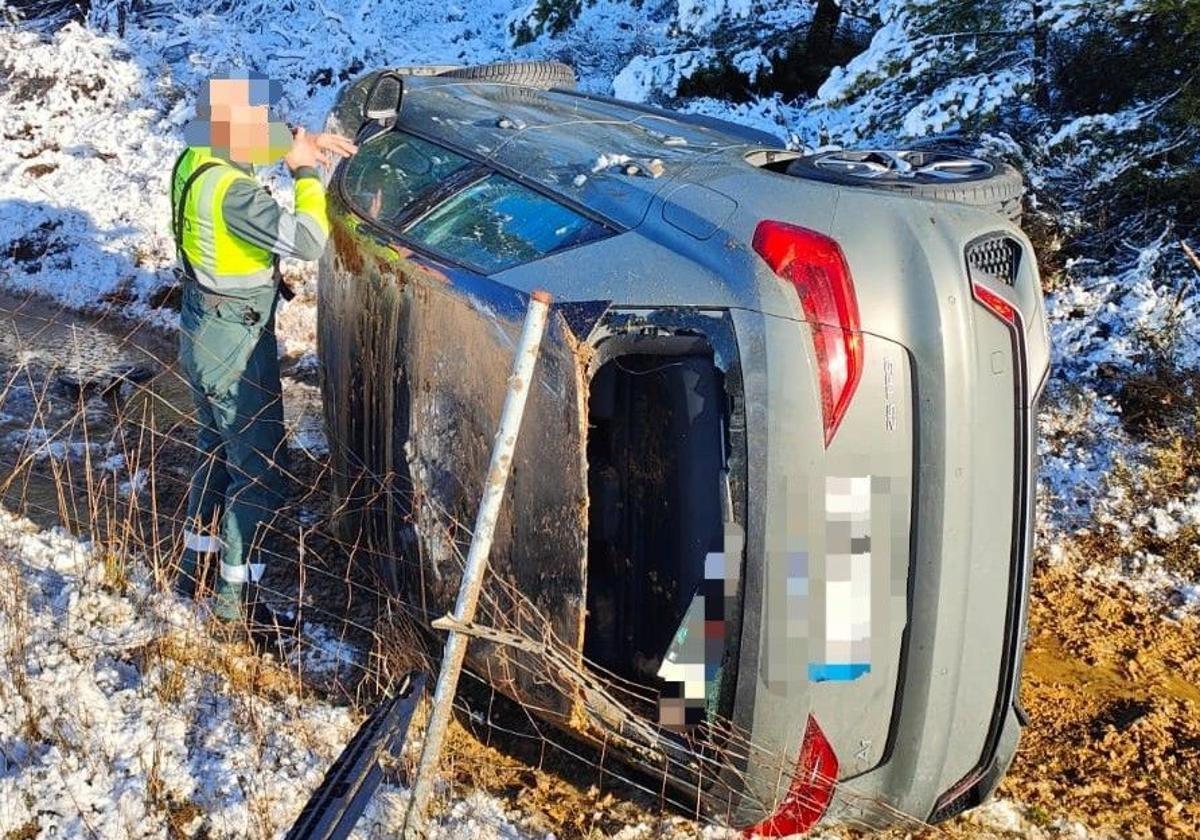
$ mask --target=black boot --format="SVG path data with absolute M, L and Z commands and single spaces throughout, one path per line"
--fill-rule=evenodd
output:
M 195 565 L 185 561 L 180 564 L 173 581 L 172 587 L 175 595 L 188 601 L 195 600 L 197 593 L 200 574 Z
M 173 583 L 173 590 L 176 596 L 182 599 L 189 601 L 194 600 L 196 596 L 197 584 L 196 577 L 184 570 L 180 570 L 176 576 Z

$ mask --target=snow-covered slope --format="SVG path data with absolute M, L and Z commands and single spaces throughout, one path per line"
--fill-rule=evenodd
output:
M 282 81 L 287 118 L 318 128 L 341 82 L 372 66 L 546 58 L 573 63 L 584 89 L 716 115 L 768 130 L 793 147 L 897 143 L 957 130 L 984 149 L 1021 165 L 1033 190 L 1025 218 L 1043 251 L 1055 369 L 1042 411 L 1040 534 L 1049 563 L 1079 564 L 1086 575 L 1127 582 L 1170 614 L 1200 610 L 1200 558 L 1191 546 L 1200 532 L 1200 463 L 1193 457 L 1200 346 L 1196 276 L 1178 243 L 1198 233 L 1154 202 L 1155 187 L 1198 167 L 1196 131 L 1166 117 L 1185 93 L 1186 74 L 1100 109 L 1078 106 L 1071 76 L 1045 70 L 1097 31 L 1149 28 L 1164 0 L 932 3 L 927 0 L 845 1 L 843 23 L 866 46 L 807 97 L 763 87 L 812 15 L 812 3 L 789 0 L 407 0 L 257 0 L 248 3 L 96 1 L 85 22 L 52 27 L 0 26 L 0 285 L 16 292 L 36 292 L 77 308 L 107 308 L 172 329 L 175 315 L 162 305 L 173 261 L 166 183 L 200 79 L 229 67 L 252 67 Z M 266 702 L 198 669 L 182 681 L 136 658 L 148 639 L 203 633 L 191 615 L 158 596 L 135 571 L 126 589 L 114 592 L 76 540 L 0 511 L 0 573 L 12 578 L 12 602 L 0 612 L 4 705 L 0 725 L 0 834 L 21 829 L 35 819 L 66 836 L 162 836 L 172 812 L 191 829 L 205 819 L 213 835 L 239 836 L 286 824 L 352 727 L 349 712 L 294 692 Z M 285 267 L 309 288 L 280 315 L 284 351 L 293 358 L 312 354 L 312 267 Z M 516 836 L 498 801 L 479 794 L 459 804 L 447 831 Z M 990 831 L 1035 832 L 1023 807 L 1005 802 L 976 817 Z M 392 828 L 404 793 L 392 788 L 375 804 L 371 819 Z M 1150 176 L 1142 209 L 1116 201 L 1139 172 Z M 320 458 L 321 435 L 308 424 L 294 443 Z M 287 196 L 287 175 L 277 167 L 261 176 Z M 15 18 L 16 4 L 0 3 L 0 19 Z M 163 808 L 145 811 L 150 788 Z M 174 802 L 201 806 L 206 816 L 191 813 Z M 268 732 L 247 735 L 248 718 Z M 631 826 L 626 837 L 651 836 Z

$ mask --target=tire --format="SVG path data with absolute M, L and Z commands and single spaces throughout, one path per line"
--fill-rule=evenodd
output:
M 402 65 L 385 68 L 401 75 L 428 76 L 442 75 L 458 69 L 462 69 L 463 65 L 438 65 L 429 64 L 425 65 Z
M 438 73 L 440 77 L 482 81 L 506 82 L 521 86 L 545 90 L 556 88 L 575 89 L 576 77 L 573 68 L 560 62 L 538 61 L 526 61 L 524 62 L 503 62 L 465 67 Z
M 786 169 L 789 175 L 843 185 L 905 194 L 914 198 L 952 202 L 991 210 L 1016 223 L 1020 222 L 1025 181 L 1016 169 L 1002 162 L 972 157 L 951 149 L 916 149 L 831 152 L 798 158 Z M 926 166 L 962 166 L 964 174 L 949 179 L 919 171 Z M 887 170 L 895 158 L 901 158 L 917 169 L 901 176 L 896 169 Z M 865 169 L 870 167 L 870 174 L 853 174 L 847 170 L 856 161 L 860 161 Z

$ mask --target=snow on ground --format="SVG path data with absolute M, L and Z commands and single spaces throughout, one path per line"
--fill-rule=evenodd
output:
M 1151 364 L 1154 352 L 1164 352 L 1180 369 L 1200 368 L 1200 294 L 1189 288 L 1177 292 L 1165 279 L 1168 249 L 1176 245 L 1167 229 L 1139 248 L 1130 248 L 1129 263 L 1114 272 L 1097 266 L 1080 282 L 1072 282 L 1047 297 L 1046 306 L 1050 329 L 1053 371 L 1040 415 L 1039 534 L 1055 550 L 1059 540 L 1100 525 L 1111 527 L 1122 539 L 1128 551 L 1089 571 L 1094 575 L 1122 580 L 1136 590 L 1173 609 L 1192 611 L 1199 608 L 1198 581 L 1164 567 L 1161 559 L 1139 547 L 1144 535 L 1168 538 L 1200 520 L 1200 501 L 1195 494 L 1159 499 L 1131 496 L 1131 487 L 1113 479 L 1118 466 L 1139 461 L 1148 441 L 1134 437 L 1123 425 L 1123 408 L 1112 388 L 1134 363 Z M 1073 266 L 1081 275 L 1091 267 Z
M 701 3 L 694 0 L 595 0 L 559 35 L 534 31 L 528 44 L 513 48 L 509 34 L 537 4 L 515 10 L 511 0 L 478 0 L 474 3 L 296 0 L 285 13 L 274 0 L 243 3 L 219 13 L 197 0 L 186 0 L 117 26 L 117 3 L 95 2 L 91 29 L 74 23 L 49 35 L 7 28 L 0 31 L 0 221 L 0 285 L 50 295 L 73 307 L 113 306 L 171 327 L 173 318 L 153 303 L 170 281 L 173 254 L 165 186 L 200 79 L 227 67 L 252 66 L 284 81 L 283 110 L 291 120 L 318 127 L 345 77 L 376 65 L 570 56 L 584 89 L 648 102 L 671 94 L 712 55 L 682 43 L 725 16 L 737 20 L 752 12 L 744 0 Z M 28 703 L 8 679 L 0 723 L 0 832 L 20 828 L 47 800 L 63 834 L 162 835 L 164 810 L 145 812 L 151 777 L 163 779 L 156 800 L 201 802 L 216 834 L 238 835 L 255 818 L 282 824 L 353 728 L 348 712 L 305 698 L 270 704 L 229 691 L 216 676 L 187 682 L 179 702 L 162 703 L 163 674 L 136 661 L 137 646 L 169 629 L 200 633 L 193 616 L 149 594 L 148 583 L 132 569 L 131 596 L 107 590 L 84 545 L 0 512 L 0 555 L 25 591 L 25 610 L 0 613 L 1 644 L 31 657 L 35 704 Z M 1146 510 L 1144 523 L 1123 516 L 1129 501 L 1106 482 L 1117 460 L 1139 451 L 1121 425 L 1121 406 L 1103 386 L 1106 371 L 1143 351 L 1137 337 L 1173 331 L 1180 365 L 1200 367 L 1197 291 L 1177 296 L 1160 269 L 1172 242 L 1167 231 L 1152 231 L 1117 265 L 1069 264 L 1069 282 L 1047 297 L 1055 369 L 1040 417 L 1042 470 L 1039 532 L 1060 557 L 1063 537 L 1098 519 L 1166 533 L 1200 520 L 1200 499 L 1182 499 Z M 834 73 L 807 104 L 763 96 L 739 104 L 701 97 L 681 104 L 684 109 L 730 119 L 776 134 L 795 148 L 874 143 L 927 135 L 1020 95 L 1030 80 L 1020 69 L 950 82 L 918 106 L 891 113 L 886 95 L 855 96 L 916 57 L 901 20 L 886 16 L 867 51 Z M 1113 138 L 1133 132 L 1152 115 L 1152 104 L 1115 114 L 1082 116 L 1047 128 L 1038 148 L 1021 150 L 1002 132 L 986 139 L 997 150 L 1027 154 L 1029 182 L 1112 177 L 1130 162 Z M 284 266 L 310 292 L 281 310 L 280 349 L 300 374 L 315 369 L 311 266 Z M 1118 575 L 1154 597 L 1177 596 L 1183 607 L 1200 608 L 1200 584 L 1165 570 L 1155 557 L 1133 554 L 1121 566 L 1095 572 Z M 493 799 L 476 795 L 455 805 L 458 828 L 486 823 L 498 838 L 515 836 Z M 316 414 L 304 409 L 289 417 L 292 447 L 319 457 L 325 444 Z M 1055 0 L 1042 13 L 1046 25 L 1065 28 L 1089 6 L 1081 0 Z M 388 790 L 373 802 L 371 816 L 386 828 L 402 809 L 403 791 Z M 1002 801 L 981 808 L 980 819 L 1020 819 L 1020 805 Z M 261 175 L 286 202 L 290 179 L 278 166 Z M 748 74 L 764 64 L 765 53 L 750 49 L 731 58 Z M 246 719 L 269 723 L 265 741 L 242 735 Z M 44 450 L 50 459 L 77 455 L 60 441 Z M 289 380 L 288 389 L 311 403 L 311 386 Z M 804 20 L 778 19 L 771 26 L 800 26 Z
M 40 827 L 41 836 L 127 838 L 167 836 L 168 825 L 191 836 L 227 837 L 274 836 L 286 829 L 356 727 L 350 710 L 303 695 L 283 677 L 268 695 L 230 684 L 228 675 L 199 664 L 197 651 L 214 646 L 196 614 L 173 598 L 156 593 L 144 568 L 130 564 L 119 584 L 89 544 L 59 530 L 41 530 L 28 521 L 0 509 L 0 836 L 14 836 Z M 517 839 L 524 836 L 513 828 L 499 802 L 476 794 L 453 806 L 438 836 Z M 317 628 L 305 629 L 311 649 L 288 662 L 310 677 L 343 665 L 356 652 Z M 361 838 L 395 829 L 404 792 L 387 787 L 358 828 Z M 227 652 L 232 673 L 254 666 L 254 656 Z
M 969 824 L 993 836 L 1006 837 L 1021 837 L 1027 840 L 1041 840 L 1045 838 L 1061 838 L 1065 840 L 1087 840 L 1094 837 L 1109 836 L 1094 833 L 1080 822 L 1060 818 L 1040 821 L 1047 824 L 1041 826 L 1034 819 L 1028 808 L 1010 799 L 994 798 L 970 812 L 966 819 Z
M 329 446 L 325 433 L 319 391 L 317 387 L 286 377 L 283 384 L 284 400 L 284 420 L 288 435 L 288 446 L 314 458 L 320 458 L 328 454 Z
M 182 819 L 187 802 L 197 808 L 214 836 L 242 836 L 250 826 L 275 828 L 290 819 L 354 727 L 348 710 L 291 697 L 273 701 L 230 690 L 217 675 L 182 670 L 188 665 L 149 657 L 153 644 L 165 638 L 203 638 L 205 631 L 190 612 L 173 600 L 152 594 L 145 571 L 131 566 L 127 592 L 114 591 L 105 569 L 86 544 L 60 531 L 40 531 L 27 521 L 0 510 L 0 549 L 6 604 L 0 615 L 2 713 L 0 717 L 0 832 L 6 836 L 32 824 L 59 836 L 145 837 L 164 835 L 173 804 Z

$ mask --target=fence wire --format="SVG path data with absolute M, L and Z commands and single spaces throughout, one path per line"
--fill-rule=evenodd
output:
M 268 566 L 261 587 L 275 606 L 296 605 L 305 629 L 286 651 L 268 658 L 202 633 L 162 607 L 182 555 L 188 485 L 200 458 L 194 439 L 196 424 L 190 392 L 173 362 L 175 340 L 154 311 L 137 320 L 118 308 L 84 315 L 36 297 L 0 299 L 0 506 L 43 527 L 61 526 L 80 538 L 111 584 L 155 617 L 151 636 L 121 642 L 125 653 L 136 649 L 150 667 L 169 667 L 183 674 L 215 674 L 229 681 L 251 719 L 258 699 L 285 694 L 316 697 L 365 711 L 412 667 L 434 672 L 442 636 L 429 625 L 437 616 L 387 587 L 376 574 L 383 550 L 368 524 L 351 534 L 337 524 L 344 515 L 360 509 L 410 510 L 412 504 L 396 475 L 380 475 L 358 463 L 358 482 L 340 502 L 331 495 L 332 469 L 323 447 L 297 445 L 301 426 L 309 435 L 320 407 L 311 399 L 314 373 L 285 368 L 285 407 L 303 409 L 286 415 L 288 453 L 275 453 L 289 485 L 289 499 L 255 536 Z M 444 763 L 443 811 L 479 787 L 499 796 L 538 828 L 565 838 L 618 830 L 621 819 L 651 821 L 687 836 L 706 824 L 730 824 L 734 806 L 751 795 L 739 770 L 749 762 L 774 768 L 784 783 L 794 770 L 785 756 L 726 719 L 715 716 L 683 733 L 665 730 L 646 710 L 656 707 L 657 689 L 605 671 L 559 637 L 529 595 L 504 577 L 489 575 L 476 623 L 459 628 L 498 653 L 475 666 L 456 699 L 460 722 Z M 844 783 L 838 786 L 834 808 L 842 827 L 867 831 L 884 822 L 910 832 L 931 827 Z M 435 515 L 420 523 L 421 538 L 450 546 L 461 570 L 471 525 L 426 496 L 420 503 Z M 284 829 L 265 809 L 253 827 L 214 826 L 235 835 L 274 836 Z M 568 699 L 569 718 L 516 688 L 533 685 Z M 310 668 L 331 646 L 355 652 L 326 667 Z M 394 770 L 399 783 L 406 782 L 416 756 L 406 755 Z M 292 779 L 297 814 L 310 787 Z M 20 614 L 20 587 L 13 584 L 12 619 Z M 6 576 L 19 574 L 8 554 L 0 553 Z M 304 406 L 286 406 L 295 390 L 311 401 Z M 10 658 L 31 655 L 18 645 L 5 652 Z M 140 576 L 151 582 L 143 591 L 128 583 Z M 502 674 L 493 673 L 491 662 L 503 662 Z M 9 662 L 19 671 L 29 662 Z

